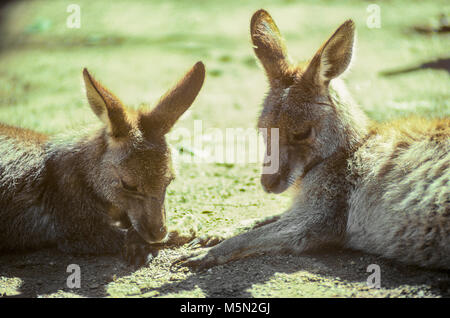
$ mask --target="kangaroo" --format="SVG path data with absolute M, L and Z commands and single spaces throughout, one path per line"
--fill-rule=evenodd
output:
M 83 75 L 88 103 L 102 123 L 100 128 L 87 131 L 64 141 L 57 137 L 52 137 L 30 130 L 0 124 L 0 252 L 35 249 L 53 245 L 63 252 L 78 254 L 122 254 L 130 264 L 141 265 L 156 252 L 151 244 L 177 242 L 181 244 L 193 237 L 178 235 L 177 231 L 168 233 L 166 222 L 165 198 L 166 188 L 174 178 L 170 152 L 165 136 L 178 119 L 191 105 L 202 87 L 205 75 L 204 65 L 199 61 L 176 85 L 164 95 L 152 110 L 145 109 L 135 110 L 126 108 L 119 99 L 99 82 L 84 68 Z
M 184 265 L 199 270 L 259 253 L 300 253 L 331 244 L 364 251 L 409 264 L 433 268 L 450 269 L 450 122 L 449 118 L 429 120 L 418 118 L 404 119 L 389 123 L 381 124 L 372 123 L 353 101 L 338 77 L 349 67 L 354 49 L 355 27 L 353 20 L 344 22 L 321 47 L 309 62 L 297 65 L 290 62 L 278 28 L 269 14 L 263 10 L 258 10 L 251 19 L 251 36 L 256 55 L 261 62 L 269 81 L 270 89 L 257 125 L 267 129 L 266 147 L 270 147 L 270 128 L 279 128 L 279 170 L 275 173 L 261 175 L 261 182 L 265 192 L 280 193 L 291 187 L 295 194 L 292 205 L 286 212 L 263 221 L 251 230 L 227 239 L 212 247 L 191 252 L 178 258 L 172 265 Z M 206 246 L 214 245 L 206 241 Z

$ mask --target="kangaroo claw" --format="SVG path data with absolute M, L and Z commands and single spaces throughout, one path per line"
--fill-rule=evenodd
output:
M 133 244 L 129 246 L 125 249 L 124 258 L 126 263 L 133 266 L 138 267 L 145 265 L 147 265 L 157 256 L 158 252 L 157 250 L 153 250 L 150 245 Z
M 196 251 L 179 257 L 171 264 L 170 269 L 172 272 L 174 267 L 178 267 L 178 268 L 183 266 L 188 267 L 196 271 L 200 271 L 205 270 L 218 264 L 214 256 L 204 250 L 199 250 L 201 251 Z
M 138 267 L 149 264 L 158 254 L 158 250 L 154 248 L 149 244 L 142 239 L 134 230 L 128 230 L 131 231 L 127 233 L 127 237 L 126 242 L 123 253 L 123 257 L 126 263 L 133 266 Z
M 220 243 L 226 239 L 222 237 L 217 235 L 210 236 L 212 235 L 204 235 L 206 236 L 201 236 L 196 238 L 190 242 L 187 246 L 188 248 L 207 247 L 211 247 Z

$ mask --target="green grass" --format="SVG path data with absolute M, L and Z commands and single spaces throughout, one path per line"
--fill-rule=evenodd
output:
M 0 121 L 53 134 L 98 121 L 86 104 L 82 90 L 81 71 L 84 66 L 132 108 L 144 103 L 153 103 L 188 69 L 198 60 L 203 60 L 208 70 L 205 84 L 190 113 L 177 126 L 192 129 L 194 120 L 202 119 L 204 128 L 254 127 L 267 86 L 263 71 L 257 66 L 249 39 L 249 20 L 254 11 L 263 7 L 272 14 L 287 42 L 290 54 L 295 59 L 308 59 L 341 22 L 349 18 L 355 19 L 358 35 L 358 48 L 352 71 L 345 76 L 355 99 L 374 120 L 383 121 L 405 115 L 416 114 L 431 117 L 449 116 L 449 73 L 444 70 L 422 70 L 389 77 L 380 76 L 379 72 L 418 64 L 440 57 L 448 57 L 450 47 L 448 35 L 422 35 L 409 31 L 412 25 L 433 23 L 438 14 L 450 12 L 449 1 L 377 1 L 381 8 L 381 29 L 366 28 L 368 1 L 215 1 L 96 1 L 78 0 L 81 10 L 81 29 L 66 28 L 67 6 L 74 1 L 20 1 L 9 8 L 2 35 L 3 49 L 0 53 Z M 289 205 L 289 194 L 278 196 L 264 194 L 259 183 L 259 167 L 255 165 L 182 164 L 178 166 L 178 178 L 169 188 L 168 199 L 171 222 L 192 216 L 202 233 L 218 227 L 232 225 L 242 220 L 283 212 Z

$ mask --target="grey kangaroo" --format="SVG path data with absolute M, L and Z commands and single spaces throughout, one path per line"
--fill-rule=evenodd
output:
M 84 132 L 65 141 L 29 130 L 0 124 L 0 252 L 34 249 L 53 245 L 63 252 L 81 254 L 121 253 L 129 263 L 140 265 L 146 261 L 148 256 L 155 253 L 155 243 L 185 243 L 193 237 L 180 235 L 177 231 L 168 232 L 166 224 L 165 198 L 166 188 L 174 178 L 169 148 L 164 137 L 178 119 L 192 104 L 203 84 L 205 73 L 204 65 L 199 61 L 175 86 L 164 95 L 152 110 L 143 109 L 137 110 L 126 108 L 119 99 L 100 83 L 85 68 L 83 74 L 88 102 L 92 110 L 104 124 L 100 128 Z
M 372 123 L 351 99 L 339 77 L 349 66 L 353 53 L 355 30 L 354 22 L 349 20 L 342 24 L 322 46 L 307 64 L 291 64 L 279 31 L 270 15 L 265 10 L 258 10 L 251 19 L 251 36 L 256 54 L 265 70 L 270 86 L 258 123 L 259 128 L 279 128 L 279 170 L 273 174 L 263 174 L 261 178 L 262 185 L 266 192 L 280 193 L 291 187 L 296 190 L 293 203 L 289 210 L 282 214 L 263 221 L 252 230 L 230 238 L 211 248 L 194 251 L 177 259 L 173 264 L 202 269 L 259 253 L 300 253 L 329 244 L 335 244 L 379 255 L 405 263 L 434 268 L 450 269 L 450 122 L 448 118 L 430 120 L 411 118 L 383 124 Z M 201 242 L 207 245 L 218 243 L 217 239 Z M 271 138 L 266 138 L 268 147 Z

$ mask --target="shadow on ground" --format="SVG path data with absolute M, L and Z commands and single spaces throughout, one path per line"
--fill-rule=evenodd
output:
M 234 262 L 197 273 L 185 269 L 178 272 L 170 272 L 169 264 L 186 249 L 182 249 L 161 251 L 160 256 L 149 266 L 136 270 L 125 265 L 119 258 L 111 256 L 69 256 L 52 249 L 35 252 L 0 256 L 0 289 L 6 297 L 128 297 L 257 297 L 450 297 L 449 288 L 450 275 L 448 271 L 428 270 L 410 266 L 404 266 L 375 256 L 347 250 L 330 249 L 315 253 L 300 256 L 284 255 L 263 255 Z M 67 288 L 67 279 L 71 273 L 66 271 L 69 264 L 77 264 L 81 267 L 82 281 L 80 290 Z M 367 287 L 367 279 L 373 272 L 366 272 L 369 264 L 380 265 L 381 289 L 375 289 Z
M 133 271 L 122 263 L 118 257 L 110 256 L 73 256 L 62 253 L 54 249 L 47 249 L 41 251 L 4 255 L 0 256 L 0 288 L 7 297 L 34 297 L 41 296 L 72 297 L 77 295 L 88 297 L 102 297 L 107 295 L 103 287 L 108 283 L 119 277 L 130 274 Z M 71 264 L 76 264 L 80 266 L 82 274 L 82 283 L 80 289 L 70 289 L 67 285 L 67 280 L 74 271 L 67 271 L 67 267 Z
M 268 255 L 242 260 L 222 266 L 216 267 L 204 272 L 196 273 L 182 280 L 175 282 L 169 282 L 156 289 L 161 295 L 172 295 L 173 291 L 188 291 L 199 287 L 206 297 L 346 297 L 396 297 L 400 296 L 413 297 L 446 297 L 450 296 L 448 288 L 449 273 L 445 271 L 432 271 L 410 266 L 404 266 L 373 256 L 353 251 L 338 249 L 332 249 L 302 256 L 281 255 L 277 256 Z M 381 273 L 381 289 L 372 289 L 367 286 L 367 279 L 373 272 L 367 272 L 367 267 L 370 263 L 380 265 Z
M 391 76 L 418 71 L 421 70 L 429 69 L 438 70 L 443 70 L 450 74 L 450 58 L 439 58 L 432 61 L 426 62 L 413 66 L 395 69 L 389 70 L 384 71 L 380 72 L 380 75 L 385 76 Z

